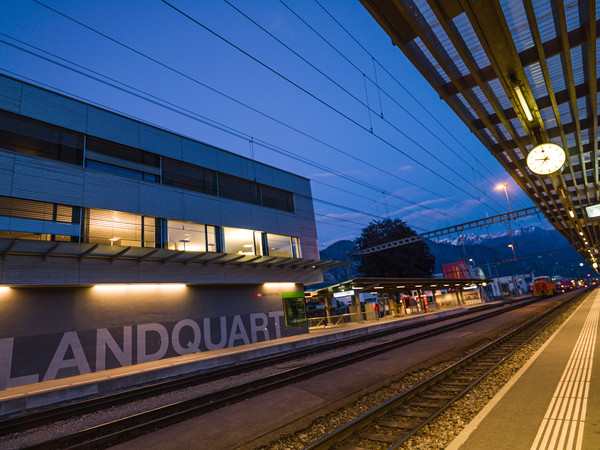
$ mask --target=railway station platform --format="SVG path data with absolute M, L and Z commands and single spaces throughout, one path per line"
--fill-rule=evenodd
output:
M 506 302 L 492 302 L 468 305 L 414 316 L 405 316 L 382 320 L 348 324 L 342 327 L 317 329 L 305 334 L 229 348 L 197 353 L 80 375 L 9 388 L 0 391 L 0 419 L 12 417 L 31 411 L 52 406 L 105 395 L 148 384 L 193 374 L 197 374 L 254 360 L 264 357 L 309 348 L 313 348 L 340 340 L 363 336 L 388 329 L 392 329 L 409 334 L 416 333 L 415 326 L 434 327 L 436 323 L 446 323 L 461 320 L 461 316 L 470 312 L 485 312 L 489 309 L 503 307 Z
M 593 290 L 576 311 L 472 421 L 465 428 L 447 448 L 451 450 L 520 449 L 600 449 L 600 354 L 600 346 L 597 346 L 600 306 L 600 290 Z

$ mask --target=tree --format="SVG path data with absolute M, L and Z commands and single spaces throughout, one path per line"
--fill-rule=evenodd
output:
M 360 261 L 358 270 L 361 275 L 367 277 L 386 277 L 419 278 L 432 276 L 435 265 L 435 258 L 431 255 L 429 247 L 423 240 L 413 243 L 360 256 Z M 366 249 L 381 244 L 417 235 L 405 222 L 399 219 L 392 220 L 388 218 L 380 221 L 373 221 L 361 231 L 361 235 L 354 240 L 356 250 Z

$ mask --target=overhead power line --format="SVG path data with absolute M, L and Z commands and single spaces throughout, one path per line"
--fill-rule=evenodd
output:
M 15 39 L 15 40 L 45 53 L 53 56 L 71 64 L 75 65 L 80 68 L 94 73 L 99 76 L 109 79 L 115 83 L 125 86 L 133 91 L 136 91 L 162 102 L 169 104 L 166 100 L 157 97 L 133 87 L 125 84 L 79 65 L 73 62 L 67 61 L 60 57 L 52 54 L 36 47 L 31 46 L 23 42 Z M 378 219 L 384 219 L 384 217 L 344 206 L 336 203 L 311 197 L 313 201 L 335 207 Z M 221 128 L 224 131 L 232 133 L 237 137 L 244 139 L 248 139 L 248 136 L 237 130 L 227 127 L 227 129 Z M 180 107 L 170 104 L 173 107 L 169 107 L 158 102 L 152 101 L 155 104 L 181 114 Z M 357 195 L 356 193 L 339 187 L 340 186 L 333 186 L 316 180 L 312 180 L 345 192 L 353 195 Z M 200 116 L 201 119 L 194 117 L 199 115 L 188 110 L 184 110 L 190 113 L 185 116 L 198 120 L 206 119 L 202 116 Z M 314 162 L 313 166 L 320 169 L 325 170 L 335 175 L 336 173 Z M 24 51 L 26 50 L 0 39 L 0 42 L 13 47 L 14 48 Z M 366 224 L 349 221 L 345 219 L 329 216 L 329 218 L 336 220 L 341 220 L 351 222 L 363 226 Z M 135 95 L 147 101 L 151 101 L 149 99 L 124 89 L 124 91 L 132 95 Z M 303 157 L 301 161 L 309 165 L 311 161 Z M 83 72 L 77 71 L 78 74 L 88 76 L 90 75 Z M 95 77 L 92 77 L 94 80 L 105 83 L 104 81 Z M 109 85 L 114 88 L 123 89 L 111 83 Z M 73 69 L 65 65 L 61 65 L 61 67 L 72 70 Z M 222 125 L 222 124 L 210 122 L 209 125 Z M 379 192 L 379 188 L 373 185 L 373 188 Z M 35 56 L 41 57 L 41 55 L 37 55 L 33 53 L 27 52 Z M 46 61 L 55 63 L 54 61 L 44 58 Z M 3 33 L 0 32 L 0 35 L 10 37 Z M 352 181 L 359 181 L 352 178 L 349 179 Z M 309 197 L 296 194 L 299 196 L 309 198 Z M 291 155 L 286 155 L 284 152 L 284 155 L 291 157 Z M 264 148 L 270 149 L 268 146 Z M 204 120 L 201 121 L 205 124 Z M 369 200 L 376 201 L 371 199 Z
M 399 133 L 406 137 L 406 134 L 394 124 L 383 117 L 383 114 L 379 115 L 368 103 L 368 96 L 366 84 L 366 80 L 373 82 L 369 77 L 356 66 L 351 63 L 354 68 L 361 73 L 365 82 L 365 91 L 367 102 L 363 101 L 300 54 L 237 7 L 227 0 L 222 0 L 233 9 L 294 55 L 337 87 L 349 96 L 354 100 L 374 114 Z M 440 143 L 451 151 L 468 166 L 472 168 L 469 163 L 451 148 L 402 105 L 390 96 L 391 99 L 411 117 L 440 142 Z M 443 162 L 438 157 L 424 147 L 421 147 L 427 154 L 439 162 Z M 309 28 L 313 31 L 333 48 L 333 46 L 311 27 Z M 369 113 L 369 130 L 373 133 L 373 128 L 371 122 L 371 116 Z M 471 183 L 459 173 L 455 174 L 464 181 L 468 183 Z M 475 185 L 473 187 L 484 195 L 488 195 Z M 298 15 L 297 17 L 306 24 Z
M 79 25 L 142 57 L 199 85 L 264 117 L 333 150 L 353 159 L 407 184 L 418 188 L 439 198 L 449 200 L 445 197 L 425 187 L 411 181 L 405 179 L 393 173 L 378 167 L 307 133 L 251 106 L 212 87 L 172 67 L 101 32 L 37 0 L 32 1 Z M 259 143 L 259 140 L 255 140 L 254 143 Z M 473 198 L 476 198 L 470 194 L 467 194 Z
M 479 201 L 481 200 L 452 181 L 443 176 L 425 164 L 410 155 L 396 146 L 388 140 L 370 130 L 351 117 L 284 75 L 252 55 L 216 32 L 165 0 L 160 0 L 166 5 L 196 24 L 217 38 L 221 40 L 248 57 L 272 73 L 284 80 L 324 106 L 347 120 L 351 123 L 363 130 L 371 134 L 380 141 L 420 166 L 424 169 L 465 194 L 470 197 Z M 402 135 L 416 146 L 427 152 L 425 148 L 405 133 L 400 130 L 398 130 Z

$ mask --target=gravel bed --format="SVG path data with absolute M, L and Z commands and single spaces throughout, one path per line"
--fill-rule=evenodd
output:
M 580 300 L 557 318 L 543 331 L 525 346 L 514 354 L 502 364 L 488 377 L 452 406 L 445 411 L 405 443 L 399 448 L 424 450 L 445 448 L 532 356 L 572 313 L 579 304 Z M 347 423 L 436 373 L 454 362 L 451 360 L 404 376 L 384 387 L 364 395 L 356 401 L 336 411 L 327 414 L 315 420 L 309 427 L 287 435 L 265 446 L 260 447 L 261 450 L 287 450 L 302 449 Z M 356 441 L 353 443 L 366 448 L 383 449 L 389 448 L 389 445 L 375 443 L 368 441 Z
M 330 358 L 354 352 L 360 349 L 367 348 L 385 341 L 396 339 L 412 334 L 415 330 L 407 330 L 367 341 L 343 348 L 319 352 L 311 355 L 253 371 L 240 375 L 221 379 L 134 402 L 104 409 L 100 411 L 65 420 L 58 423 L 23 432 L 0 436 L 0 449 L 7 450 L 19 449 L 37 444 L 115 420 L 177 402 L 195 398 L 207 394 L 264 378 L 270 375 L 304 365 L 315 363 Z M 424 325 L 420 330 L 426 329 L 437 325 Z
M 116 406 L 40 428 L 10 435 L 0 436 L 0 448 L 8 450 L 23 448 L 95 426 L 172 403 L 190 399 L 213 392 L 256 380 L 281 371 L 356 351 L 360 348 L 370 347 L 380 342 L 409 335 L 416 331 L 411 330 L 396 333 L 346 348 L 319 352 L 309 356 L 286 362 L 270 367 L 176 391 L 119 406 Z M 333 414 L 327 414 L 323 420 L 319 420 L 308 429 L 263 448 L 284 449 L 302 448 L 335 429 L 390 398 L 432 375 L 455 361 L 447 361 L 427 369 L 416 371 L 402 377 L 385 388 L 364 396 L 353 404 Z M 420 329 L 435 327 L 435 325 L 426 325 Z M 461 321 L 461 317 L 449 321 Z

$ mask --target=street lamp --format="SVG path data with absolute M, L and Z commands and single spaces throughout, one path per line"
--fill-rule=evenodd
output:
M 512 213 L 513 212 L 512 208 L 508 194 L 507 187 L 507 183 L 501 183 L 496 186 L 496 190 L 504 190 L 507 200 L 510 212 Z M 513 255 L 516 259 L 516 255 L 514 247 L 514 242 L 510 225 L 510 221 L 508 219 L 507 221 L 507 226 L 509 233 L 511 243 L 509 246 L 513 253 Z
M 510 201 L 507 190 L 507 183 L 503 183 L 496 186 L 497 191 L 498 190 L 504 190 L 508 203 L 510 212 L 512 212 L 512 209 Z

